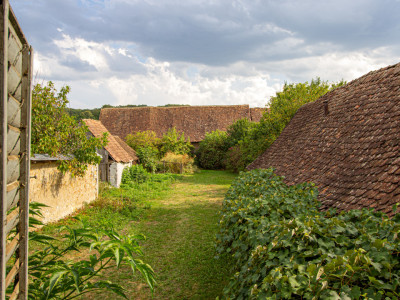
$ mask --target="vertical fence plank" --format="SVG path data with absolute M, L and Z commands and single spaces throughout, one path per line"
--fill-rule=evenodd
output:
M 0 277 L 0 299 L 5 299 L 6 289 L 5 284 L 6 280 L 6 235 L 7 205 L 6 201 L 7 171 L 7 104 L 8 96 L 7 89 L 8 55 L 8 26 L 9 20 L 8 16 L 9 10 L 9 5 L 8 0 L 1 0 L 1 18 L 2 18 L 0 30 L 1 34 L 0 43 L 0 52 L 2 71 L 0 75 L 1 99 L 0 98 L 1 136 L 1 159 L 0 176 L 1 190 L 0 213 L 0 220 L 1 224 L 0 235 Z
M 20 265 L 19 274 L 19 290 L 20 288 L 19 300 L 27 299 L 28 283 L 28 251 L 29 201 L 30 157 L 31 116 L 31 86 L 33 49 L 27 45 L 23 48 L 22 67 L 23 74 L 22 81 L 22 105 L 21 140 L 21 151 L 23 151 L 21 162 L 21 172 L 20 181 L 24 183 L 21 194 L 20 205 L 20 215 L 19 232 L 21 237 L 20 241 L 19 254 Z

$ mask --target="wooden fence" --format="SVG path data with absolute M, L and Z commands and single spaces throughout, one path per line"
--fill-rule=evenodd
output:
M 0 81 L 0 95 L 1 135 L 0 142 L 1 156 L 0 179 L 1 189 L 0 212 L 0 299 L 26 299 L 28 283 L 28 224 L 29 202 L 29 172 L 30 138 L 31 87 L 32 69 L 32 50 L 25 37 L 7 0 L 0 0 L 1 17 L 2 21 L 0 27 L 1 36 L 0 41 L 1 70 Z

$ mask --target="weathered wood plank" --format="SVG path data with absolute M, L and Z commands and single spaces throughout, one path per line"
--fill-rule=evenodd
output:
M 7 110 L 8 108 L 7 116 L 8 114 L 8 124 L 18 128 L 21 126 L 21 103 L 15 98 L 11 95 L 9 95 L 8 100 L 8 105 Z
M 22 264 L 19 279 L 20 299 L 27 299 L 28 291 L 28 266 L 29 216 L 29 195 L 30 177 L 31 127 L 31 105 L 32 101 L 31 97 L 32 75 L 33 71 L 32 69 L 33 51 L 32 47 L 25 47 L 23 51 L 23 62 L 22 66 L 23 70 L 22 89 L 22 100 L 23 98 L 22 115 L 21 148 L 24 153 L 21 162 L 21 176 L 20 180 L 24 183 L 21 190 L 20 209 L 20 221 L 18 229 L 21 237 L 19 251 L 19 258 Z
M 20 137 L 21 133 L 19 129 L 19 128 L 9 125 L 8 128 L 8 132 L 7 151 L 9 156 L 12 155 L 19 155 L 20 153 Z
M 19 234 L 17 234 L 10 243 L 6 245 L 6 261 L 8 261 L 15 252 L 18 246 L 19 238 L 20 240 Z
M 19 181 L 17 181 L 7 185 L 7 211 L 16 206 L 19 200 L 20 192 L 20 190 Z
M 11 232 L 11 230 L 15 228 L 19 221 L 19 209 L 17 208 L 8 215 L 7 215 L 6 219 L 5 232 L 7 235 Z
M 14 289 L 14 290 L 9 299 L 10 300 L 16 300 L 19 295 L 20 292 L 18 291 L 20 290 L 19 287 L 19 282 L 18 282 Z
M 10 156 L 6 159 L 8 160 L 7 165 L 7 180 L 6 184 L 12 183 L 13 182 L 19 180 L 20 174 L 20 165 L 19 156 Z
M 8 92 L 15 97 L 15 98 L 20 99 L 21 95 L 21 85 L 22 77 L 19 70 L 16 69 L 14 65 L 9 65 L 8 70 L 7 78 L 8 88 Z
M 7 141 L 7 93 L 8 53 L 8 42 L 9 12 L 9 5 L 8 0 L 3 0 L 0 6 L 0 15 L 1 19 L 0 26 L 0 64 L 2 67 L 0 74 L 0 116 L 1 120 L 0 127 L 1 136 L 0 147 L 2 149 L 6 149 Z M 7 213 L 5 200 L 6 198 L 7 174 L 7 151 L 1 151 L 0 182 L 2 188 L 1 192 L 0 207 L 0 299 L 5 299 L 6 293 L 5 283 L 6 273 L 6 241 L 7 237 L 6 230 L 6 213 Z
M 6 280 L 6 284 L 5 282 L 6 288 L 11 284 L 15 277 L 18 273 L 20 267 L 20 263 L 18 258 L 15 263 L 14 265 L 7 275 Z
M 18 41 L 14 30 L 13 27 L 9 27 L 9 31 L 8 50 L 8 58 L 9 64 L 13 65 L 17 70 L 21 70 L 22 68 L 22 48 L 23 50 L 22 44 Z

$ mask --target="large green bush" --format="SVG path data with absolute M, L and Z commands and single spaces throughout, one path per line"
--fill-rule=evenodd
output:
M 269 105 L 269 109 L 263 115 L 258 125 L 251 129 L 245 137 L 240 142 L 241 146 L 242 156 L 246 161 L 246 166 L 250 163 L 273 143 L 293 117 L 299 108 L 305 104 L 316 100 L 328 92 L 344 84 L 344 81 L 330 84 L 326 81 L 321 81 L 319 77 L 310 82 L 291 84 L 285 83 L 281 92 L 277 92 L 275 96 L 270 98 Z
M 160 142 L 160 140 L 157 136 L 155 132 L 151 130 L 148 130 L 144 131 L 140 131 L 136 132 L 133 134 L 128 134 L 125 139 L 126 143 L 133 149 L 137 151 L 141 148 L 150 148 L 158 150 L 158 146 Z
M 220 253 L 228 253 L 237 262 L 233 277 L 224 290 L 225 297 L 232 299 L 398 299 L 400 294 L 400 242 L 398 235 L 400 228 L 400 214 L 390 219 L 385 215 L 371 210 L 355 210 L 336 214 L 332 211 L 324 212 L 318 210 L 317 190 L 312 184 L 306 183 L 288 187 L 281 177 L 277 176 L 269 169 L 242 173 L 232 185 L 225 198 L 220 221 L 220 232 L 217 238 L 217 248 Z
M 218 130 L 206 134 L 204 140 L 200 142 L 198 150 L 196 151 L 197 161 L 200 167 L 206 169 L 220 169 L 224 168 L 224 163 L 225 155 L 229 147 L 228 142 L 228 137 L 226 132 Z
M 164 157 L 168 152 L 180 155 L 190 154 L 193 148 L 190 142 L 190 138 L 186 139 L 183 132 L 179 133 L 174 126 L 168 130 L 162 137 L 159 143 L 160 157 Z

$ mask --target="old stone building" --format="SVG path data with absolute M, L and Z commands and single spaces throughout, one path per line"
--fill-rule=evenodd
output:
M 128 135 L 140 131 L 151 130 L 156 132 L 159 138 L 171 128 L 175 127 L 179 132 L 183 132 L 187 136 L 194 145 L 204 139 L 206 133 L 216 130 L 227 130 L 228 126 L 240 119 L 245 118 L 256 122 L 260 120 L 265 108 L 250 108 L 249 105 L 231 105 L 227 106 L 196 106 L 162 107 L 113 108 L 105 108 L 101 110 L 100 116 L 100 120 L 109 131 L 110 133 L 123 139 Z
M 99 149 L 98 153 L 102 156 L 102 160 L 99 166 L 100 180 L 110 182 L 113 186 L 118 187 L 120 186 L 123 169 L 137 163 L 138 159 L 134 150 L 129 147 L 125 142 L 118 137 L 108 134 L 108 144 L 103 149 Z M 96 137 L 101 137 L 107 130 L 101 122 L 97 120 L 85 119 L 83 121 L 88 127 L 92 135 Z

